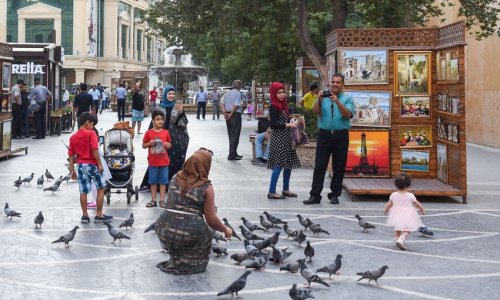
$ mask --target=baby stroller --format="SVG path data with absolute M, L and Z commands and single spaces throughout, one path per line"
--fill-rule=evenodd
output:
M 135 157 L 133 153 L 133 148 L 132 137 L 128 130 L 122 129 L 111 129 L 106 131 L 104 137 L 104 158 L 109 168 L 112 177 L 106 181 L 105 193 L 107 204 L 110 204 L 111 193 L 122 193 L 123 190 L 126 190 L 127 198 L 127 204 L 130 204 L 130 201 L 133 195 L 135 195 L 135 200 L 138 200 L 138 186 L 133 187 L 133 177 Z

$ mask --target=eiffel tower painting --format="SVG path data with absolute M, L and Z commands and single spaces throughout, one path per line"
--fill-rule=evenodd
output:
M 346 177 L 388 177 L 390 172 L 389 147 L 389 132 L 381 130 L 361 130 L 351 129 L 349 135 L 350 140 L 348 158 L 346 169 Z

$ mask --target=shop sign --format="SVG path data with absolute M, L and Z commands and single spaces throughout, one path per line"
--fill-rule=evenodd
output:
M 43 67 L 45 67 L 45 65 L 36 64 L 33 62 L 27 62 L 24 64 L 12 64 L 12 74 L 44 74 Z

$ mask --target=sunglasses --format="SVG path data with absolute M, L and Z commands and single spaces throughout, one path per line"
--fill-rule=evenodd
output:
M 203 150 L 209 152 L 212 157 L 213 157 L 214 154 L 213 151 L 203 147 L 202 147 L 198 150 Z

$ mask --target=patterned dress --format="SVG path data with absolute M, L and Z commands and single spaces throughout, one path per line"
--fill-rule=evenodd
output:
M 271 169 L 278 167 L 285 169 L 294 169 L 302 167 L 295 149 L 292 148 L 291 137 L 291 128 L 286 128 L 287 116 L 283 111 L 279 113 L 278 111 L 271 106 L 270 113 L 271 134 L 270 141 L 270 152 L 268 162 L 268 168 Z
M 205 192 L 210 183 L 197 187 L 188 191 L 184 199 L 181 195 L 181 190 L 174 175 L 169 186 L 166 209 L 156 222 L 156 233 L 161 243 L 163 249 L 167 250 L 170 255 L 170 259 L 157 265 L 164 272 L 178 275 L 183 274 L 191 274 L 203 272 L 208 264 L 211 250 L 211 242 L 213 238 L 214 232 L 206 223 L 203 216 L 203 210 L 205 199 Z

